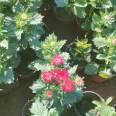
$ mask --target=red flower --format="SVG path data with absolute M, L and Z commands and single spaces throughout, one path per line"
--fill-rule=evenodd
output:
M 74 82 L 70 80 L 65 80 L 63 84 L 61 85 L 61 89 L 65 92 L 74 92 L 74 88 L 75 90 L 74 86 Z
M 46 90 L 45 92 L 45 96 L 50 99 L 53 97 L 53 90 Z
M 54 77 L 54 72 L 52 71 L 48 71 L 46 72 L 42 72 L 41 76 L 43 81 L 47 83 L 49 83 L 53 81 Z
M 69 77 L 69 72 L 67 70 L 63 69 L 64 70 L 56 70 L 55 72 L 55 76 L 57 81 L 64 81 L 68 79 Z
M 58 54 L 54 56 L 52 60 L 52 64 L 58 66 L 65 64 L 64 63 L 64 61 L 62 57 L 60 57 L 62 56 Z
M 84 86 L 84 82 L 83 78 L 79 77 L 78 76 L 75 80 L 75 84 L 80 87 Z

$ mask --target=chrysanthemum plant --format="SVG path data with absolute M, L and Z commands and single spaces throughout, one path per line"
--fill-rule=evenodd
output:
M 90 112 L 86 113 L 86 116 L 107 116 L 105 115 L 111 116 L 115 116 L 116 115 L 116 111 L 114 107 L 110 105 L 111 101 L 112 101 L 112 97 L 110 97 L 106 100 L 103 99 L 103 101 L 93 101 L 93 103 L 95 106 L 95 108 L 88 111 Z
M 32 116 L 56 116 L 60 116 L 64 109 L 71 107 L 76 103 L 80 101 L 82 97 L 82 90 L 84 86 L 84 82 L 82 78 L 77 75 L 76 72 L 77 65 L 71 67 L 69 62 L 70 56 L 67 52 L 63 52 L 62 49 L 63 45 L 67 42 L 64 40 L 60 41 L 59 42 L 57 38 L 54 34 L 50 34 L 41 44 L 41 50 L 42 55 L 41 59 L 39 59 L 33 62 L 29 65 L 30 68 L 36 71 L 41 71 L 40 77 L 36 80 L 30 88 L 32 89 L 33 93 L 37 94 L 36 95 L 33 102 L 31 107 L 30 110 Z
M 4 15 L 0 14 L 0 84 L 3 83 L 10 84 L 14 82 L 14 76 L 15 78 L 13 68 L 17 67 L 18 63 L 19 65 L 20 59 L 18 58 L 18 54 L 13 54 L 9 51 L 11 51 L 10 47 L 8 43 L 7 37 L 4 33 L 5 30 L 3 28 L 3 18 L 2 16 Z
M 16 68 L 18 65 L 20 61 L 20 55 L 19 57 L 18 51 L 25 49 L 29 46 L 36 51 L 37 50 L 39 49 L 39 40 L 42 34 L 44 33 L 43 28 L 42 18 L 41 14 L 38 13 L 38 9 L 42 4 L 42 0 L 23 0 L 25 1 L 19 0 L 0 0 L 0 54 L 1 60 L 0 62 L 2 62 L 0 68 L 5 66 L 7 68 L 4 68 L 0 69 L 2 72 L 0 70 L 0 83 L 4 82 L 5 83 L 9 83 L 13 82 L 14 78 L 13 73 L 13 68 Z M 12 72 L 10 67 L 10 73 L 8 69 L 8 72 L 7 70 L 10 65 L 12 68 Z M 4 55 L 4 53 L 6 58 L 4 59 L 2 58 Z M 4 50 L 1 49 L 5 49 L 5 54 L 4 51 Z M 5 63 L 4 61 L 5 59 Z M 3 75 L 4 73 L 4 77 Z M 7 81 L 8 80 L 10 81 Z
M 28 45 L 33 49 L 36 50 L 38 49 L 37 45 L 41 36 L 44 32 L 42 27 L 43 25 L 42 21 L 43 17 L 44 16 L 40 16 L 42 15 L 38 13 L 38 7 L 39 9 L 42 3 L 42 0 L 37 2 L 37 0 L 31 0 L 24 2 L 19 1 L 21 0 L 16 0 L 14 1 L 8 1 L 11 2 L 7 4 L 10 4 L 10 9 L 9 9 L 11 13 L 7 14 L 8 13 L 4 14 L 4 29 L 6 30 L 6 34 L 9 39 L 10 43 L 15 43 L 15 48 L 18 52 L 21 49 L 26 49 Z
M 115 72 L 116 74 L 116 37 L 114 32 L 112 35 L 106 37 L 98 36 L 97 37 L 93 39 L 93 42 L 96 48 L 94 50 L 95 55 L 96 53 L 95 57 L 96 57 L 94 62 L 93 62 L 89 64 L 85 67 L 85 72 L 90 75 L 94 75 L 97 74 L 101 77 L 106 78 L 112 77 L 114 73 L 112 72 Z
M 76 63 L 77 61 L 81 64 L 78 64 L 83 67 L 88 63 L 91 62 L 91 58 L 92 44 L 88 42 L 87 38 L 85 39 L 78 39 L 76 40 L 74 49 L 72 48 L 71 47 L 72 51 L 71 50 L 73 58 L 74 59 L 75 58 Z

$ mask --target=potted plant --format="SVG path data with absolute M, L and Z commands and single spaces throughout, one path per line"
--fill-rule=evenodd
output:
M 106 100 L 103 99 L 102 101 L 95 101 L 94 99 L 93 103 L 95 106 L 95 108 L 88 111 L 90 112 L 86 113 L 86 116 L 92 116 L 90 115 L 95 116 L 105 116 L 106 115 L 111 116 L 115 116 L 116 114 L 115 108 L 113 106 L 109 105 L 111 103 L 112 99 L 112 97 L 110 97 Z
M 80 101 L 83 95 L 82 91 L 84 84 L 84 83 L 83 79 L 76 74 L 77 65 L 71 67 L 69 62 L 68 62 L 70 58 L 69 54 L 66 52 L 62 52 L 61 48 L 65 43 L 67 41 L 58 41 L 56 36 L 53 33 L 46 38 L 44 42 L 41 43 L 41 51 L 43 56 L 41 60 L 37 60 L 33 62 L 29 65 L 30 68 L 34 70 L 41 71 L 41 73 L 40 78 L 37 79 L 31 87 L 32 90 L 36 95 L 32 104 L 30 111 L 32 115 L 44 116 L 51 115 L 57 116 L 61 115 L 65 108 L 69 108 L 79 101 Z
M 89 43 L 87 39 L 79 39 L 79 37 L 76 41 L 75 43 L 74 41 L 74 45 L 69 47 L 69 51 L 73 59 L 74 64 L 76 62 L 78 62 L 77 73 L 81 75 L 84 75 L 84 69 L 85 65 L 91 61 L 91 57 L 92 45 L 93 44 Z

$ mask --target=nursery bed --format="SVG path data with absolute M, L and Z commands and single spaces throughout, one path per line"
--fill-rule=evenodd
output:
M 30 85 L 32 84 L 36 77 L 29 77 L 31 78 L 24 79 L 19 81 L 19 86 L 15 88 L 8 94 L 0 96 L 0 116 L 21 116 L 23 108 L 23 107 L 27 101 L 33 97 L 33 95 L 30 89 L 29 88 Z M 47 31 L 51 33 L 54 32 L 60 39 L 64 39 L 68 40 L 68 43 L 72 42 L 77 36 L 81 37 L 84 35 L 85 31 L 82 30 L 76 23 L 72 22 L 63 22 L 56 19 L 52 12 L 51 12 L 47 14 L 47 15 L 44 19 L 45 25 L 47 29 Z M 91 79 L 87 78 L 86 77 L 86 81 L 85 85 L 87 90 L 95 91 L 95 92 L 99 93 L 102 97 L 106 98 L 110 96 L 113 96 L 114 98 L 112 104 L 115 104 L 116 102 L 116 77 L 112 78 L 112 79 L 100 84 L 97 84 L 89 80 Z M 26 68 L 24 68 L 20 69 L 22 66 L 23 68 L 23 64 L 25 61 L 28 62 L 27 58 L 26 60 L 22 59 L 23 62 L 19 68 L 19 69 L 18 71 L 23 70 L 23 73 L 25 69 Z M 66 113 L 66 116 L 73 116 L 76 114 L 72 113 Z M 24 53 L 23 55 L 25 56 L 26 54 Z M 24 67 L 25 67 L 28 65 L 24 66 Z M 30 62 L 30 59 L 29 60 Z
M 33 95 L 31 92 L 32 91 L 28 88 L 32 83 L 34 79 L 34 77 L 28 78 L 28 81 L 26 81 L 27 79 L 26 80 L 22 80 L 20 81 L 20 85 L 8 94 L 3 96 L 0 96 L 0 115 L 3 116 L 21 116 L 23 108 L 23 107 L 28 100 L 32 99 Z M 86 83 L 87 90 L 91 90 L 96 92 L 100 94 L 102 97 L 106 98 L 110 96 L 114 96 L 114 98 L 112 104 L 116 103 L 116 87 L 115 82 L 116 84 L 116 79 L 114 79 L 116 78 L 112 79 L 101 84 L 96 84 L 92 82 L 90 82 L 90 81 Z M 69 110 L 66 114 L 66 116 L 72 116 L 76 115 L 72 112 L 75 110 L 71 110 L 71 113 Z

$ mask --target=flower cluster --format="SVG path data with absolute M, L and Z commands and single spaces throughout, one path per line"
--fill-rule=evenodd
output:
M 58 54 L 54 56 L 52 60 L 52 64 L 58 66 L 65 64 L 64 63 L 64 61 L 62 57 Z
M 60 54 L 58 54 L 54 56 L 52 60 L 52 65 L 56 67 L 54 70 L 47 71 L 43 71 L 41 74 L 41 79 L 42 77 L 43 82 L 48 83 L 49 83 L 59 86 L 59 88 L 65 92 L 74 92 L 75 90 L 75 85 L 78 85 L 80 87 L 84 85 L 84 83 L 82 79 L 80 78 L 77 80 L 76 78 L 76 84 L 75 81 L 72 80 L 70 76 L 71 76 L 69 73 L 69 71 L 67 69 L 61 68 L 59 66 L 64 64 L 64 61 Z

